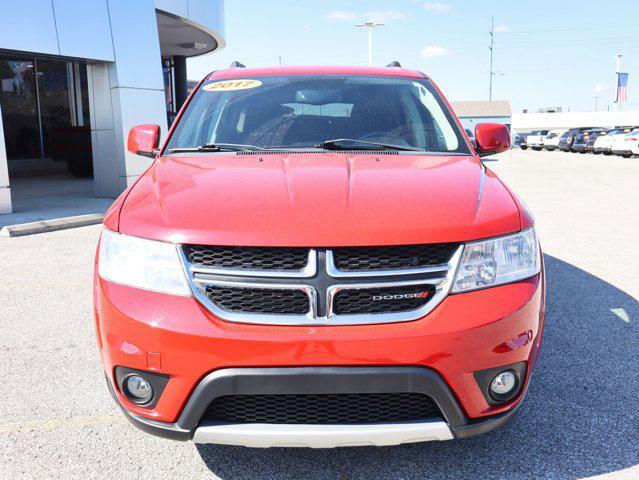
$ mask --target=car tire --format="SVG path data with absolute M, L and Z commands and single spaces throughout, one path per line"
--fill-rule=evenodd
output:
M 522 146 L 520 147 L 522 150 L 526 150 L 527 148 L 527 146 Z

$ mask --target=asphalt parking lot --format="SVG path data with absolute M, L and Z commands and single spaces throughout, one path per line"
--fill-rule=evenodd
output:
M 104 383 L 93 332 L 91 281 L 94 249 L 100 228 L 96 226 L 24 237 L 0 239 L 0 366 L 0 478 L 108 478 L 337 479 L 446 478 L 455 479 L 584 478 L 635 479 L 639 477 L 639 159 L 513 150 L 486 161 L 522 197 L 535 214 L 544 251 L 548 281 L 548 310 L 542 356 L 523 407 L 511 423 L 490 434 L 465 440 L 380 448 L 352 448 L 329 450 L 278 449 L 265 450 L 171 442 L 139 432 L 121 416 Z

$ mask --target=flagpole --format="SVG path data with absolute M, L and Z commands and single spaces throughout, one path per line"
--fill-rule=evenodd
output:
M 617 54 L 616 56 L 615 54 L 616 62 L 616 88 L 615 99 L 616 111 L 621 111 L 621 102 L 619 102 L 618 94 L 619 90 L 619 84 L 620 62 L 622 56 L 623 58 L 623 54 Z

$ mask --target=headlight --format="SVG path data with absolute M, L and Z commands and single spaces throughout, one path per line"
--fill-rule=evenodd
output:
M 516 234 L 466 244 L 456 275 L 452 292 L 461 292 L 495 286 L 531 277 L 539 273 L 541 265 L 539 246 L 534 229 L 530 228 Z
M 100 276 L 106 280 L 134 287 L 182 296 L 190 296 L 191 292 L 186 280 L 181 261 L 175 244 L 154 241 L 116 233 L 103 229 L 100 243 L 98 272 Z

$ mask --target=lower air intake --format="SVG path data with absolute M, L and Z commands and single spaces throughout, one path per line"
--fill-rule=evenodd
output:
M 355 394 L 305 394 L 231 395 L 218 397 L 211 404 L 205 414 L 205 420 L 232 423 L 304 424 L 352 424 L 411 421 L 441 417 L 441 412 L 431 397 L 418 393 L 359 393 Z

